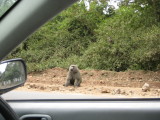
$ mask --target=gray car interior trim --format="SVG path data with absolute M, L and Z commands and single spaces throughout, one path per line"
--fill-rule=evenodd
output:
M 38 120 L 36 119 L 43 120 L 52 120 L 52 119 L 49 115 L 41 114 L 30 114 L 26 115 L 22 115 L 24 116 L 20 117 L 20 120 L 26 120 L 24 119 L 35 120 L 35 119 Z
M 11 106 L 20 117 L 27 114 L 31 115 L 32 114 L 46 114 L 52 117 L 53 120 L 159 120 L 160 118 L 160 101 L 155 102 L 153 101 L 133 101 L 128 102 L 118 101 L 103 101 L 105 102 L 99 101 L 56 101 L 58 102 L 52 101 L 49 102 L 43 101 L 26 102 L 28 101 L 24 102 L 8 102 Z

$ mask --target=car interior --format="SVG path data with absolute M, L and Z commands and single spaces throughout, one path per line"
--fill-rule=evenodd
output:
M 160 98 L 115 98 L 116 99 L 110 98 L 101 98 L 89 99 L 85 98 L 79 99 L 55 99 L 30 99 L 16 100 L 16 98 L 13 100 L 5 100 L 0 96 L 0 120 L 160 120 Z M 35 31 L 45 23 L 52 18 L 75 2 L 77 0 L 18 0 L 15 6 L 14 5 L 7 14 L 0 19 L 0 49 L 1 53 L 0 56 L 0 60 L 2 60 L 16 47 Z

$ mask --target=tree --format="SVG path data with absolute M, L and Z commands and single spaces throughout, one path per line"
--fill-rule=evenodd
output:
M 136 5 L 137 5 L 150 8 L 150 12 L 152 12 L 152 14 L 156 16 L 156 21 L 159 22 L 160 22 L 160 1 L 158 0 L 135 0 Z

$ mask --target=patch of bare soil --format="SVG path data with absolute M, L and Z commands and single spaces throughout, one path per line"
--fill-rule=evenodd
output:
M 26 83 L 23 87 L 17 89 L 17 90 L 38 91 L 45 91 L 50 92 L 50 91 L 54 92 L 73 93 L 92 94 L 97 95 L 108 96 L 112 96 L 117 97 L 115 96 L 130 97 L 142 97 L 140 98 L 147 97 L 160 97 L 160 71 L 156 72 L 150 71 L 137 71 L 117 72 L 101 70 L 80 70 L 82 76 L 82 80 L 83 80 L 80 87 L 72 87 L 74 86 L 64 87 L 63 84 L 65 83 L 67 75 L 67 71 L 66 69 L 58 68 L 54 68 L 41 72 L 28 74 L 28 79 Z M 149 84 L 150 88 L 150 90 L 146 91 L 147 92 L 142 91 L 142 87 L 145 83 Z

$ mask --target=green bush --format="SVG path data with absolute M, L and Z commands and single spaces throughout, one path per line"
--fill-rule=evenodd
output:
M 69 64 L 76 64 L 82 69 L 102 69 L 118 71 L 123 71 L 128 69 L 139 70 L 160 70 L 160 30 L 159 15 L 155 14 L 155 7 L 149 4 L 144 7 L 140 7 L 141 4 L 137 3 L 130 5 L 123 5 L 115 11 L 112 9 L 109 14 L 103 14 L 103 8 L 107 5 L 106 3 L 99 5 L 94 1 L 91 4 L 90 10 L 86 10 L 83 3 L 77 3 L 51 20 L 43 26 L 10 54 L 7 58 L 20 57 L 26 60 L 28 66 L 29 72 L 36 71 L 41 71 L 49 68 L 56 67 L 68 68 Z
M 157 26 L 153 25 L 152 27 L 145 29 L 141 29 L 136 32 L 141 33 L 141 35 L 137 37 L 134 37 L 134 41 L 136 42 L 136 46 L 137 48 L 132 54 L 132 63 L 133 61 L 134 65 L 129 66 L 133 69 L 139 68 L 137 69 L 152 70 L 157 70 L 159 69 L 160 61 L 160 26 Z M 135 66 L 136 68 L 134 68 Z

